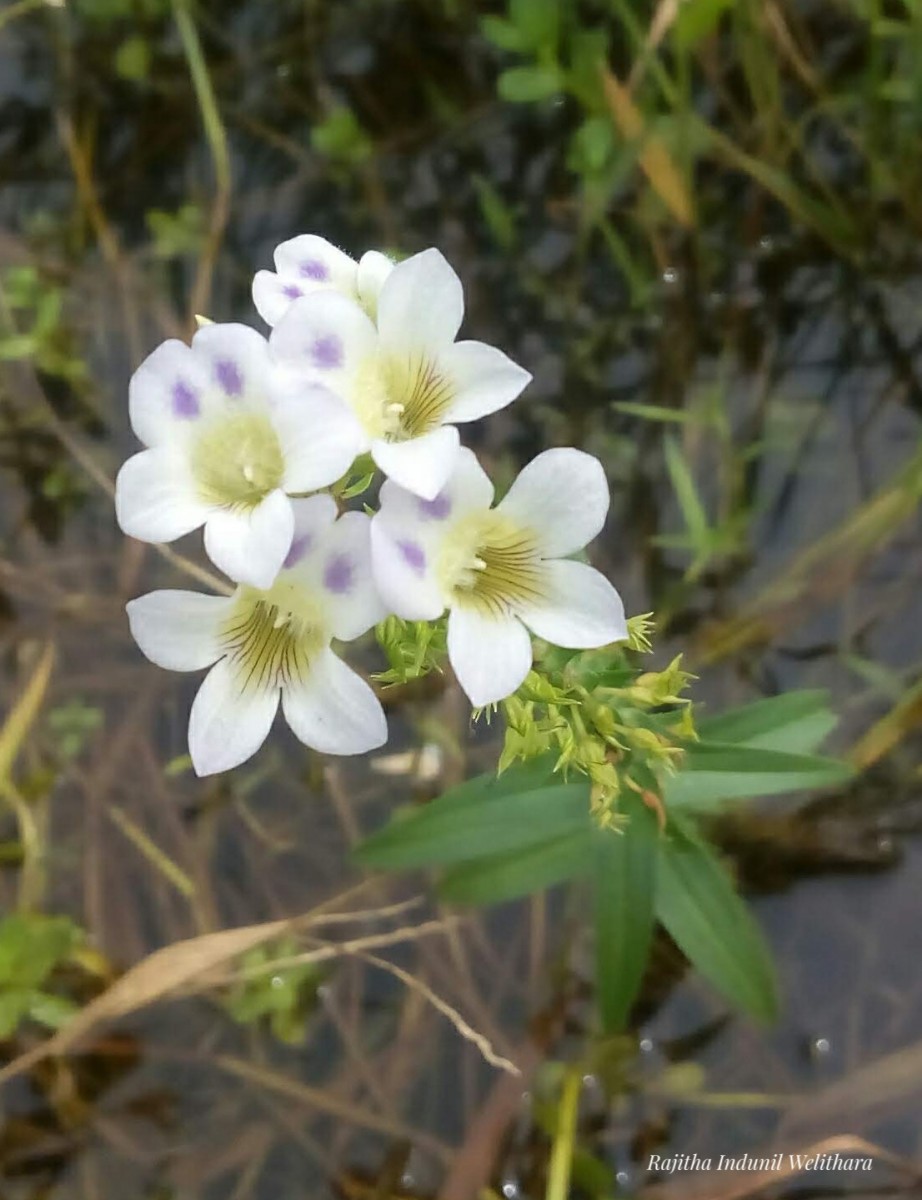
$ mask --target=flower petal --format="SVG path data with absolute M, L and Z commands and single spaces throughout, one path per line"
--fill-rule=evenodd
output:
M 327 530 L 332 526 L 337 516 L 337 504 L 331 495 L 325 493 L 309 497 L 290 499 L 294 518 L 294 530 L 290 548 L 281 568 L 309 575 L 312 579 L 316 577 L 317 568 L 312 565 L 322 548 Z
M 313 659 L 306 677 L 298 683 L 284 687 L 282 695 L 283 713 L 292 730 L 303 743 L 320 752 L 342 755 L 360 754 L 384 744 L 387 739 L 387 727 L 384 712 L 372 689 L 330 650 L 325 649 Z
M 447 422 L 464 422 L 474 420 L 503 408 L 515 400 L 532 379 L 531 374 L 520 367 L 498 349 L 478 341 L 461 341 L 447 348 L 440 357 L 440 366 L 454 383 L 455 397 L 445 417 Z
M 454 426 L 446 425 L 405 442 L 389 442 L 374 440 L 371 445 L 372 457 L 380 469 L 391 479 L 405 489 L 431 501 L 446 484 L 454 468 L 460 444 L 459 434 Z
M 282 486 L 286 492 L 302 492 L 315 490 L 333 483 L 347 471 L 367 440 L 354 413 L 337 395 L 320 385 L 302 384 L 295 391 L 275 398 L 270 413 L 283 452 L 285 464 Z
M 293 301 L 303 295 L 304 291 L 298 283 L 288 282 L 274 271 L 260 270 L 255 274 L 252 285 L 252 298 L 258 313 L 268 325 L 275 326 L 287 311 Z
M 312 294 L 294 302 L 270 334 L 270 348 L 277 360 L 306 378 L 319 382 L 341 395 L 352 406 L 351 381 L 357 368 L 376 351 L 378 339 L 374 324 L 356 302 L 334 292 Z
M 316 573 L 316 583 L 326 602 L 324 606 L 333 636 L 342 641 L 354 640 L 386 616 L 388 611 L 375 585 L 372 569 L 370 539 L 370 520 L 364 513 L 347 512 L 324 532 L 318 555 L 310 562 Z
M 532 666 L 532 648 L 529 634 L 520 622 L 513 616 L 495 618 L 487 617 L 472 609 L 454 606 L 449 615 L 447 640 L 449 659 L 460 684 L 474 706 L 479 707 L 502 699 L 510 695 L 522 684 Z
M 163 668 L 178 671 L 195 671 L 209 666 L 221 657 L 220 627 L 232 610 L 233 599 L 180 590 L 159 590 L 130 601 L 126 607 L 131 632 L 140 649 L 150 661 Z
M 118 523 L 123 532 L 142 541 L 157 543 L 169 542 L 194 530 L 207 520 L 212 510 L 198 499 L 185 460 L 169 449 L 159 448 L 140 452 L 128 459 L 121 468 L 116 479 L 115 503 Z
M 396 265 L 385 281 L 378 298 L 378 328 L 382 341 L 389 349 L 414 348 L 446 349 L 454 341 L 462 320 L 464 309 L 462 285 L 458 277 L 442 254 L 437 249 L 428 249 Z
M 265 590 L 273 583 L 291 548 L 294 528 L 294 519 L 290 500 L 281 490 L 275 489 L 257 506 L 247 511 L 225 510 L 212 511 L 205 526 L 204 540 L 206 552 L 213 563 L 234 581 Z
M 403 526 L 399 520 L 391 521 L 383 510 L 371 519 L 371 550 L 373 574 L 378 591 L 388 609 L 406 620 L 432 620 L 444 613 L 445 601 L 435 573 L 436 545 L 414 523 Z
M 212 386 L 230 405 L 248 399 L 262 399 L 266 394 L 272 367 L 266 339 L 254 329 L 241 324 L 215 324 L 205 325 L 195 333 L 192 343 L 192 351 L 198 361 L 204 365 Z
M 132 428 L 141 442 L 151 447 L 183 440 L 198 428 L 200 420 L 214 403 L 215 396 L 206 367 L 183 342 L 171 338 L 159 346 L 144 360 L 134 373 L 129 383 L 129 415 Z
M 627 639 L 628 634 L 623 603 L 617 591 L 602 573 L 586 564 L 569 560 L 560 560 L 545 563 L 548 594 L 547 602 L 520 610 L 521 619 L 534 633 L 555 645 L 575 649 L 592 648 Z
M 212 668 L 203 682 L 192 705 L 188 732 L 190 753 L 197 776 L 205 776 L 230 769 L 249 759 L 263 743 L 272 725 L 279 704 L 279 690 L 275 687 L 266 689 L 242 688 L 239 675 L 225 658 Z
M 501 512 L 533 530 L 541 538 L 542 554 L 547 557 L 562 557 L 582 548 L 603 529 L 610 499 L 607 479 L 599 459 L 573 448 L 554 448 L 539 455 L 525 466 L 498 507 Z
M 330 287 L 354 295 L 357 269 L 357 262 L 320 235 L 306 234 L 294 237 L 280 244 L 274 252 L 274 260 L 277 270 L 285 279 L 302 287 L 306 293 L 312 289 Z
M 394 262 L 382 253 L 373 250 L 365 253 L 359 261 L 356 282 L 356 289 L 359 302 L 372 319 L 376 317 L 379 295 L 384 283 L 394 268 Z
M 493 485 L 473 451 L 463 446 L 458 449 L 452 474 L 433 499 L 426 500 L 408 491 L 392 480 L 385 480 L 380 491 L 380 508 L 396 519 L 430 527 L 434 532 L 445 524 L 473 511 L 490 509 L 495 491 Z

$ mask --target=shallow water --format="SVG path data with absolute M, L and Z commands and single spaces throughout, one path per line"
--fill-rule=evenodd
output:
M 283 238 L 312 229 L 349 249 L 441 247 L 464 279 L 468 334 L 500 345 L 537 377 L 522 402 L 470 434 L 502 480 L 545 445 L 576 443 L 603 456 L 613 484 L 612 517 L 594 552 L 634 612 L 657 611 L 664 627 L 660 658 L 686 649 L 710 709 L 795 687 L 830 687 L 843 721 L 831 745 L 844 751 L 889 705 L 886 681 L 908 683 L 921 653 L 919 511 L 859 549 L 851 539 L 793 577 L 790 564 L 895 480 L 917 452 L 922 390 L 916 375 L 922 318 L 917 245 L 911 230 L 891 227 L 879 258 L 857 270 L 728 175 L 713 182 L 727 197 L 699 236 L 668 240 L 645 303 L 631 305 L 625 280 L 599 243 L 580 239 L 580 198 L 561 149 L 573 115 L 567 105 L 510 106 L 494 99 L 495 60 L 464 4 L 451 20 L 436 5 L 227 4 L 202 13 L 203 36 L 234 168 L 229 220 L 213 266 L 208 315 L 255 322 L 248 281 Z M 153 670 L 129 642 L 123 602 L 155 586 L 184 586 L 180 569 L 118 533 L 105 485 L 133 445 L 124 403 L 129 372 L 160 339 L 182 332 L 213 194 L 209 149 L 174 27 L 165 13 L 141 21 L 151 60 L 146 81 L 119 79 L 112 58 L 135 28 L 127 18 L 93 20 L 81 10 L 31 14 L 0 30 L 0 269 L 31 264 L 64 298 L 52 349 L 87 368 L 69 381 L 28 361 L 2 364 L 0 613 L 6 698 L 24 681 L 34 644 L 53 638 L 58 654 L 48 705 L 94 711 L 99 725 L 45 787 L 49 840 L 44 907 L 74 914 L 113 963 L 125 965 L 180 937 L 306 911 L 357 883 L 347 850 L 397 803 L 424 796 L 489 762 L 490 733 L 471 734 L 466 707 L 444 686 L 394 703 L 389 754 L 439 740 L 440 779 L 383 775 L 376 761 L 319 768 L 281 727 L 256 759 L 230 778 L 197 782 L 180 763 L 194 681 Z M 388 1196 L 384 1179 L 360 1188 L 390 1158 L 393 1187 L 407 1171 L 420 1194 L 433 1194 L 499 1084 L 496 1072 L 421 998 L 366 962 L 344 961 L 329 970 L 299 1048 L 235 1025 L 212 999 L 181 999 L 128 1019 L 81 1056 L 7 1088 L 0 1151 L 3 1195 L 19 1198 Z M 648 1153 L 755 1153 L 777 1136 L 801 1146 L 847 1131 L 919 1159 L 918 1089 L 911 1066 L 920 1055 L 917 772 L 911 737 L 882 773 L 807 822 L 777 823 L 739 857 L 778 960 L 784 1017 L 768 1032 L 735 1017 L 695 1039 L 725 1008 L 665 950 L 646 991 L 637 1076 L 623 1105 L 607 1110 L 587 1087 L 584 1142 L 638 1189 Z M 567 999 L 567 1033 L 555 1032 L 547 1057 L 581 1054 L 588 1009 L 578 986 L 560 987 L 562 957 L 586 967 L 574 901 L 555 896 L 549 904 L 514 905 L 386 953 L 454 1006 L 504 1054 L 523 1051 L 528 1020 Z M 650 537 L 682 529 L 662 463 L 663 426 L 613 409 L 614 400 L 692 409 L 711 394 L 730 431 L 723 444 L 712 426 L 677 427 L 708 506 L 751 509 L 735 548 L 690 582 L 685 552 L 657 550 Z M 362 164 L 332 163 L 310 149 L 309 130 L 329 105 L 348 98 L 376 145 Z M 533 1196 L 546 1146 L 522 1103 L 492 1180 Z M 199 205 L 181 254 L 152 239 L 146 214 Z M 770 635 L 724 655 L 717 634 L 754 607 L 769 619 Z M 185 872 L 195 889 L 190 901 L 125 834 L 127 820 Z M 697 1094 L 665 1098 L 657 1088 L 668 1059 L 701 1067 Z M 483 214 L 483 179 L 503 196 L 513 216 L 510 244 L 499 245 Z M 376 885 L 344 906 L 371 908 L 426 889 L 419 880 Z M 56 738 L 42 726 L 28 772 L 56 758 Z M 4 906 L 15 902 L 16 874 L 0 874 Z M 875 1064 L 842 1099 L 831 1089 Z M 429 898 L 406 918 L 414 924 L 437 911 Z M 885 668 L 876 686 L 854 658 Z M 176 548 L 201 563 L 197 538 Z

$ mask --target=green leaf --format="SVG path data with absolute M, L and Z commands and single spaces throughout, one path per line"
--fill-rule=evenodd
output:
M 778 998 L 770 952 L 759 929 L 715 854 L 676 818 L 671 819 L 668 835 L 660 840 L 655 908 L 657 917 L 692 964 L 734 1005 L 760 1020 L 769 1021 L 777 1016 Z
M 749 746 L 792 753 L 810 753 L 818 747 L 837 722 L 837 716 L 828 708 L 828 693 L 823 690 L 801 690 L 757 701 L 722 714 L 699 721 L 697 730 L 703 742 L 744 743 Z
M 710 528 L 708 518 L 699 498 L 696 486 L 678 443 L 673 437 L 666 437 L 664 441 L 665 460 L 667 469 L 685 525 L 693 546 L 700 551 L 706 549 L 710 541 Z
M 616 1033 L 623 1029 L 644 975 L 653 930 L 658 831 L 653 813 L 640 804 L 630 806 L 630 822 L 623 833 L 594 827 L 592 860 L 594 888 L 597 994 L 603 1029 L 607 1033 Z
M 693 49 L 698 43 L 715 30 L 722 14 L 733 7 L 737 0 L 694 0 L 694 3 L 684 3 L 680 5 L 673 27 L 673 36 L 677 47 L 683 50 Z
M 340 106 L 331 110 L 323 121 L 314 126 L 311 132 L 311 145 L 317 152 L 332 159 L 355 165 L 364 161 L 373 153 L 373 142 L 351 109 L 345 106 Z
M 116 52 L 114 62 L 116 73 L 122 78 L 128 81 L 135 82 L 143 81 L 148 77 L 150 68 L 150 53 L 148 43 L 144 36 L 139 34 L 130 36 L 121 43 Z
M 34 1021 L 48 1028 L 57 1030 L 67 1024 L 80 1010 L 80 1006 L 75 1002 L 67 998 L 43 992 L 34 992 L 31 997 L 28 1009 L 28 1016 Z
M 614 147 L 614 130 L 611 120 L 606 116 L 590 116 L 579 126 L 573 137 L 570 159 L 571 166 L 578 171 L 597 174 L 607 166 Z
M 367 840 L 356 851 L 357 858 L 366 865 L 389 869 L 453 864 L 522 849 L 579 831 L 586 824 L 588 808 L 588 782 L 584 780 L 568 784 L 560 781 L 549 782 L 549 756 L 520 768 L 513 768 L 499 777 L 481 776 L 445 793 L 434 802 L 398 818 Z
M 481 31 L 486 39 L 499 48 L 511 52 L 527 50 L 527 44 L 520 30 L 509 21 L 501 17 L 493 15 L 487 15 L 482 18 L 480 22 Z
M 6 1038 L 14 1034 L 20 1023 L 26 1017 L 33 995 L 32 990 L 25 988 L 3 989 L 0 993 L 0 1039 Z
M 509 17 L 527 47 L 534 50 L 555 50 L 559 32 L 560 0 L 509 0 Z
M 40 986 L 58 963 L 67 957 L 79 938 L 79 930 L 68 918 L 47 916 L 36 914 L 13 914 L 0 921 L 0 984 L 18 988 L 34 989 Z
M 514 247 L 517 237 L 515 215 L 511 206 L 507 204 L 493 184 L 484 175 L 474 174 L 473 180 L 483 218 L 495 242 L 501 249 L 510 250 Z
M 518 103 L 538 101 L 552 97 L 560 91 L 561 83 L 559 72 L 553 68 L 536 66 L 510 68 L 500 74 L 497 85 L 499 96 L 505 100 Z
M 778 794 L 844 783 L 854 774 L 847 764 L 821 756 L 793 754 L 741 745 L 700 742 L 689 748 L 682 767 L 666 784 L 664 797 L 665 807 L 684 807 L 707 811 L 726 801 Z
M 491 904 L 538 892 L 586 872 L 590 866 L 591 834 L 587 819 L 586 828 L 509 854 L 493 856 L 462 865 L 447 872 L 440 883 L 439 894 L 447 901 L 464 904 Z

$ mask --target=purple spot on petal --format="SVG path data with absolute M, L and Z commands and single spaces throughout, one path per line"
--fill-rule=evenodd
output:
M 337 555 L 328 560 L 324 574 L 324 584 L 329 591 L 341 595 L 349 592 L 353 586 L 354 570 L 352 561 L 347 555 Z
M 328 334 L 320 337 L 315 340 L 310 350 L 313 365 L 321 369 L 333 369 L 341 366 L 343 360 L 342 341 L 336 334 Z
M 288 298 L 292 300 L 299 298 L 303 295 L 302 289 L 296 285 L 292 284 L 288 284 L 283 287 L 283 294 Z
M 329 271 L 326 265 L 320 259 L 310 259 L 301 263 L 300 268 L 300 274 L 305 278 L 317 282 L 326 282 L 329 278 Z
M 283 563 L 283 569 L 289 569 L 293 567 L 307 554 L 310 549 L 312 541 L 311 535 L 306 533 L 296 536 L 293 540 L 288 553 Z
M 419 574 L 423 574 L 426 566 L 426 557 L 423 548 L 417 543 L 410 541 L 400 541 L 397 544 L 402 556 L 410 568 Z
M 172 390 L 172 407 L 175 416 L 182 419 L 194 419 L 198 417 L 200 412 L 200 407 L 196 390 L 183 380 L 179 380 L 174 383 Z
M 450 497 L 446 493 L 441 493 L 431 500 L 418 500 L 418 507 L 421 514 L 424 518 L 436 520 L 444 520 L 450 515 L 452 506 Z
M 235 361 L 228 359 L 218 361 L 215 365 L 215 374 L 218 384 L 228 396 L 239 397 L 243 392 L 243 378 L 238 365 Z

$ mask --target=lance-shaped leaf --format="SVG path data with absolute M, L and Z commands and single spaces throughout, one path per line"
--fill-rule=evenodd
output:
M 853 774 L 849 766 L 836 760 L 814 755 L 792 754 L 752 746 L 702 741 L 690 747 L 679 771 L 666 783 L 664 799 L 667 809 L 712 810 L 727 801 L 789 792 L 844 783 Z
M 714 852 L 699 838 L 689 824 L 672 817 L 666 836 L 659 840 L 655 907 L 656 915 L 688 959 L 731 1003 L 762 1021 L 776 1017 L 778 1002 L 771 956 L 759 928 Z
M 584 810 L 584 828 L 508 854 L 496 855 L 463 864 L 446 872 L 438 890 L 444 900 L 465 904 L 491 904 L 538 892 L 554 885 L 584 874 L 590 869 L 592 849 L 591 831 L 588 816 Z
M 383 830 L 366 840 L 356 851 L 358 859 L 366 865 L 387 869 L 446 865 L 481 859 L 534 846 L 579 831 L 588 822 L 589 786 L 585 778 L 566 783 L 551 774 L 551 763 L 546 759 L 506 771 L 501 777 L 482 776 L 449 790 L 432 803 L 392 820 Z
M 789 753 L 805 754 L 814 752 L 837 723 L 836 714 L 828 707 L 828 693 L 822 690 L 801 690 L 756 701 L 698 722 L 698 732 L 702 741 L 740 744 Z
M 640 803 L 628 806 L 630 820 L 623 832 L 597 828 L 593 830 L 593 875 L 596 953 L 596 987 L 603 1029 L 608 1034 L 623 1029 L 642 980 L 647 961 L 653 929 L 658 832 L 654 814 Z

